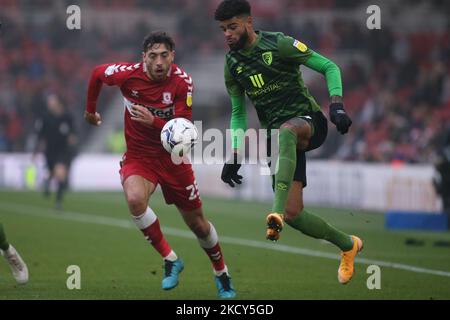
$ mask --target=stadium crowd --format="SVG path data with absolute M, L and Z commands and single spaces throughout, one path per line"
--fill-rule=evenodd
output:
M 325 12 L 332 9 L 341 12 L 353 9 L 351 1 L 339 0 L 269 1 L 255 1 L 254 16 L 258 17 L 257 27 L 266 30 L 276 30 L 298 37 L 316 51 L 333 59 L 342 67 L 344 83 L 344 101 L 354 123 L 349 135 L 341 137 L 333 133 L 315 156 L 357 161 L 425 163 L 433 161 L 440 144 L 441 135 L 450 120 L 450 34 L 448 25 L 443 30 L 409 31 L 388 24 L 380 30 L 369 30 L 357 20 L 338 15 L 329 18 L 327 25 L 316 19 L 303 19 L 299 22 L 296 16 L 308 12 Z M 85 93 L 91 68 L 105 61 L 124 61 L 137 59 L 136 46 L 151 28 L 158 28 L 151 23 L 137 22 L 123 36 L 96 26 L 90 27 L 89 32 L 71 31 L 57 25 L 65 26 L 65 15 L 41 14 L 40 19 L 33 19 L 31 14 L 20 14 L 44 7 L 53 8 L 55 2 L 46 0 L 32 1 L 0 0 L 0 17 L 3 25 L 0 34 L 0 152 L 31 151 L 34 136 L 33 123 L 45 110 L 45 95 L 56 92 L 81 124 Z M 137 8 L 157 14 L 177 14 L 172 30 L 177 44 L 177 61 L 181 63 L 192 55 L 223 55 L 224 44 L 219 32 L 210 32 L 217 29 L 212 17 L 216 2 L 211 0 L 205 7 L 204 2 L 193 0 L 177 1 L 173 0 L 155 1 L 132 0 L 122 1 L 95 0 L 77 2 L 98 11 L 122 11 Z M 328 105 L 327 92 L 322 79 L 315 79 L 307 85 L 323 107 Z M 429 1 L 432 12 L 450 12 L 447 1 Z M 104 91 L 102 105 L 112 97 L 112 91 Z M 83 128 L 80 139 L 86 138 L 89 132 Z M 74 1 L 61 1 L 58 6 L 70 5 Z M 228 110 L 229 106 L 225 104 L 222 109 Z M 413 5 L 409 0 L 400 1 Z

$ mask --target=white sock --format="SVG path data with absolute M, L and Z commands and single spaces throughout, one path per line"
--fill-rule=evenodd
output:
M 216 276 L 219 276 L 223 274 L 223 273 L 227 273 L 225 274 L 229 275 L 227 266 L 225 265 L 224 269 L 218 271 L 214 269 L 213 270 Z
M 211 223 L 212 222 L 208 222 L 210 226 L 210 230 L 209 234 L 206 238 L 202 239 L 198 238 L 198 240 L 200 244 L 201 247 L 207 249 L 213 248 L 218 242 L 218 235 L 215 228 L 214 227 Z
M 134 216 L 133 218 L 136 225 L 140 230 L 144 230 L 152 224 L 157 220 L 157 216 L 156 215 L 150 207 L 147 207 L 147 210 L 142 214 L 138 216 Z
M 162 259 L 167 260 L 173 262 L 177 260 L 178 258 L 176 254 L 172 249 L 171 252 L 165 257 Z

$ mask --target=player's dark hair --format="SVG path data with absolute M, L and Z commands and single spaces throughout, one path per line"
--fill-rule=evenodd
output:
M 151 33 L 144 38 L 143 45 L 143 52 L 145 52 L 155 44 L 165 44 L 167 48 L 172 52 L 175 48 L 175 44 L 173 40 L 166 32 L 160 31 L 156 31 Z
M 220 3 L 215 12 L 214 18 L 218 21 L 222 21 L 230 19 L 236 16 L 246 15 L 249 16 L 251 15 L 251 6 L 247 0 L 225 0 Z

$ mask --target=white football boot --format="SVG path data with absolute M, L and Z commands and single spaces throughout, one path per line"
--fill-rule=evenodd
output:
M 10 266 L 13 275 L 18 284 L 27 284 L 29 276 L 28 273 L 28 269 L 25 263 L 19 254 L 14 247 L 10 243 L 8 250 L 4 251 L 0 250 L 1 253 L 4 257 Z

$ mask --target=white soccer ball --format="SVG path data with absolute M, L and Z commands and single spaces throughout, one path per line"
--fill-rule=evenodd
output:
M 191 149 L 198 139 L 198 133 L 197 129 L 194 124 L 190 121 L 184 118 L 174 118 L 166 123 L 163 128 L 161 132 L 161 142 L 165 150 L 174 155 L 181 157 L 189 153 Z

